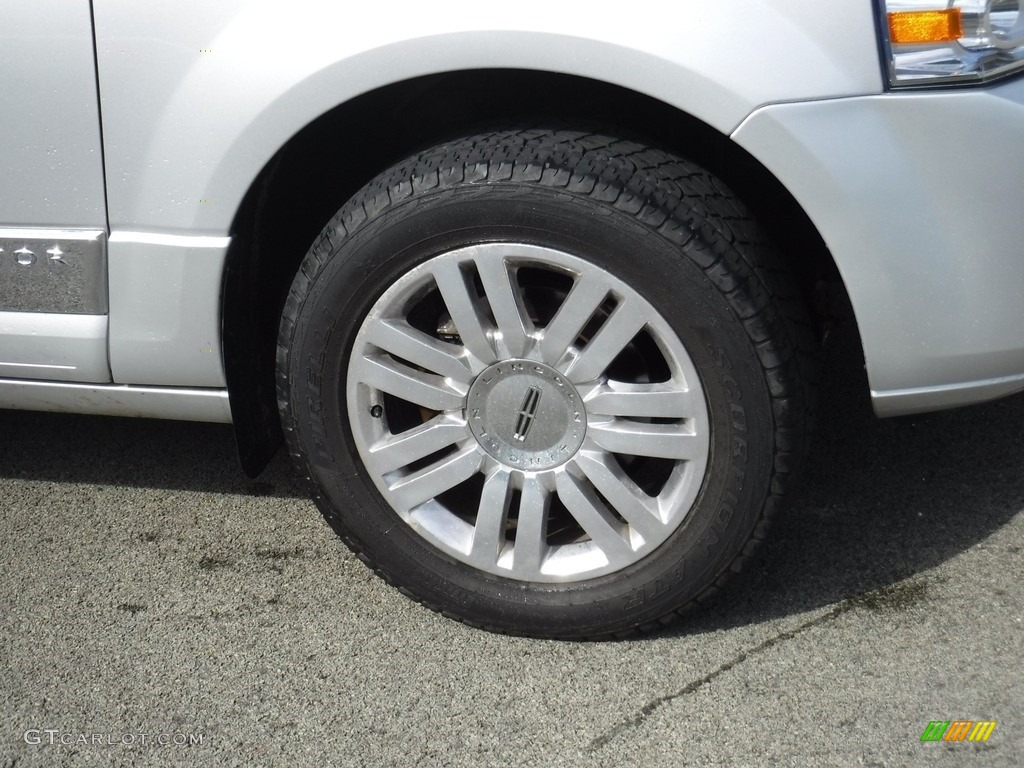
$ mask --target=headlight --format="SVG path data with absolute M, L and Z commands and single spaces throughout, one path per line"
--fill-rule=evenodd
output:
M 881 0 L 885 13 L 883 32 L 888 59 L 890 84 L 897 87 L 977 83 L 1024 70 L 1024 15 L 1021 11 L 1022 0 Z

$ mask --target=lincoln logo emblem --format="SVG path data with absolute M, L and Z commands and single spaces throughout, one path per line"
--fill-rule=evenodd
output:
M 518 412 L 515 428 L 514 439 L 520 442 L 524 442 L 534 422 L 542 394 L 541 388 L 536 386 L 530 386 L 528 391 Z

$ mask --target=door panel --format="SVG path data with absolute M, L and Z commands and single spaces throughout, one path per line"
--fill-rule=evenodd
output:
M 7 4 L 0 11 L 0 153 L 0 377 L 110 382 L 106 345 L 106 215 L 99 110 L 90 6 L 81 0 L 34 0 Z
M 0 85 L 0 185 L 0 226 L 79 228 L 106 228 L 99 115 L 89 3 L 79 0 L 36 0 L 6 3 L 0 11 Z

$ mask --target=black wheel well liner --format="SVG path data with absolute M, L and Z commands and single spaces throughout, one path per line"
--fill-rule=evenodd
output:
M 275 346 L 282 307 L 295 272 L 322 227 L 354 193 L 384 169 L 416 150 L 499 124 L 549 123 L 558 126 L 596 126 L 646 140 L 700 164 L 727 182 L 754 213 L 774 241 L 805 292 L 811 312 L 822 322 L 829 309 L 820 307 L 818 285 L 842 286 L 837 269 L 819 233 L 787 190 L 760 163 L 717 130 L 668 104 L 619 86 L 575 76 L 529 70 L 471 70 L 422 77 L 381 88 L 340 105 L 311 122 L 280 149 L 252 183 L 233 221 L 223 283 L 222 330 L 225 369 L 239 455 L 244 472 L 257 476 L 283 442 L 274 386 Z

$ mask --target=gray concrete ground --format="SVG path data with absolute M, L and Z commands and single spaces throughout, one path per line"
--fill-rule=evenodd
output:
M 230 429 L 217 426 L 0 411 L 0 766 L 188 765 L 193 766 L 507 766 L 1024 765 L 1024 566 L 1024 397 L 910 421 L 877 421 L 871 416 L 861 370 L 832 362 L 827 371 L 817 444 L 802 486 L 763 557 L 728 596 L 682 626 L 636 641 L 605 643 L 544 642 L 489 635 L 434 615 L 387 587 L 346 551 L 320 519 L 282 455 L 257 482 L 236 470 Z M 919 742 L 929 720 L 998 720 L 985 744 Z M 192 747 L 151 743 L 200 737 Z

